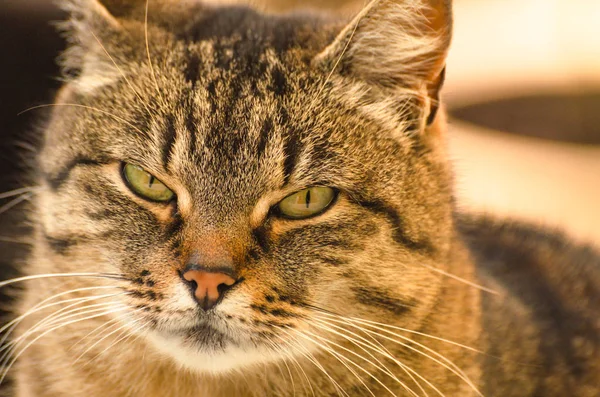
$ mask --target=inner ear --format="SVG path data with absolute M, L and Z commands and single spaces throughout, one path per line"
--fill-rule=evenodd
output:
M 428 86 L 428 96 L 430 101 L 429 112 L 426 123 L 429 127 L 434 122 L 440 107 L 440 92 L 442 87 L 445 80 L 446 72 L 446 67 L 444 67 L 440 73 L 437 79 L 433 80 Z

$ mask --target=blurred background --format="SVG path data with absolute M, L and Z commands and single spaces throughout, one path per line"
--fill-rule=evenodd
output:
M 448 75 L 444 97 L 450 115 L 449 148 L 455 165 L 459 206 L 473 210 L 494 213 L 563 229 L 580 241 L 600 245 L 600 0 L 455 0 L 455 36 L 448 64 Z M 0 96 L 0 193 L 23 186 L 23 161 L 19 156 L 31 149 L 33 131 L 43 120 L 44 112 L 36 111 L 17 116 L 20 111 L 32 106 L 52 102 L 52 96 L 59 84 L 54 59 L 64 44 L 49 22 L 64 18 L 50 0 L 0 0 L 0 81 L 2 89 Z M 294 7 L 308 8 L 318 7 L 349 15 L 364 5 L 363 1 L 327 0 L 253 0 L 259 7 L 275 12 L 284 12 Z M 16 221 L 11 220 L 11 212 L 2 209 L 12 201 L 9 197 L 0 201 L 0 248 L 13 256 Z

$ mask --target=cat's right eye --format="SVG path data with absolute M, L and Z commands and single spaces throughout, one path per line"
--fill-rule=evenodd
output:
M 138 195 L 148 200 L 158 202 L 169 202 L 176 195 L 167 186 L 151 174 L 146 171 L 141 167 L 127 163 L 125 163 L 122 168 L 122 172 L 125 180 L 129 188 Z
M 288 196 L 281 201 L 277 206 L 278 213 L 285 218 L 297 220 L 309 218 L 320 214 L 332 205 L 336 197 L 336 191 L 329 187 L 316 186 L 305 189 Z

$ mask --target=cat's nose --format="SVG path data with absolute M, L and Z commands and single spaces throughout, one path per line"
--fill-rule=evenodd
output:
M 220 272 L 212 272 L 204 270 L 189 270 L 182 274 L 184 279 L 190 283 L 192 290 L 197 301 L 203 310 L 207 311 L 211 309 L 219 303 L 224 293 L 232 287 L 237 282 L 231 275 Z

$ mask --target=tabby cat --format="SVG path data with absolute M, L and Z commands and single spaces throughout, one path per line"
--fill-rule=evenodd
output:
M 33 249 L 26 268 L 27 278 L 5 281 L 26 285 L 16 320 L 3 328 L 12 340 L 3 350 L 4 372 L 15 380 L 16 397 L 415 396 L 600 396 L 600 256 L 590 248 L 571 245 L 563 237 L 528 226 L 457 214 L 453 198 L 452 175 L 445 152 L 443 112 L 437 112 L 451 34 L 450 0 L 373 0 L 350 22 L 310 13 L 270 15 L 242 6 L 221 6 L 186 0 L 63 0 L 71 18 L 62 26 L 71 44 L 61 60 L 66 78 L 50 116 L 37 162 Z

